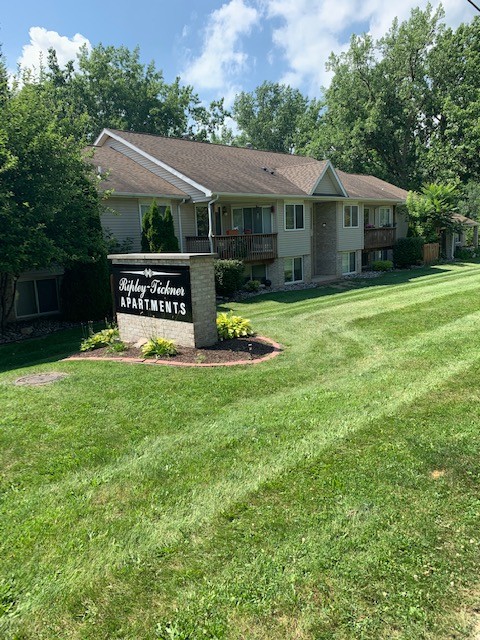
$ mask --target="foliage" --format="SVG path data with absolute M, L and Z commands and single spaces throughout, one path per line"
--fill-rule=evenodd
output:
M 265 82 L 250 93 L 242 92 L 236 96 L 232 112 L 241 131 L 240 135 L 236 137 L 235 144 L 243 146 L 248 143 L 259 149 L 265 149 L 287 153 L 301 149 L 314 130 L 319 117 L 320 104 L 314 100 L 310 102 L 300 91 L 289 86 L 271 82 Z
M 175 346 L 173 341 L 160 337 L 152 337 L 148 342 L 143 345 L 141 349 L 142 353 L 145 357 L 174 356 L 177 354 L 177 350 Z
M 458 202 L 458 213 L 475 220 L 478 220 L 480 216 L 480 182 L 471 180 L 462 188 L 459 201 Z
M 121 241 L 116 238 L 110 228 L 103 228 L 103 234 L 106 250 L 107 255 L 117 253 L 129 253 L 132 251 L 133 243 L 133 238 L 128 237 Z
M 84 46 L 75 64 L 71 60 L 63 69 L 59 66 L 54 49 L 49 52 L 47 67 L 42 77 L 42 83 L 61 112 L 63 124 L 71 134 L 92 141 L 104 127 L 171 136 L 191 134 L 202 140 L 208 139 L 216 128 L 222 125 L 226 114 L 223 105 L 223 99 L 212 102 L 209 108 L 205 107 L 190 86 L 183 86 L 177 77 L 172 84 L 166 83 L 161 72 L 152 60 L 148 65 L 141 64 L 139 47 L 131 50 L 123 46 L 117 47 L 99 44 L 89 50 Z
M 258 280 L 248 280 L 245 284 L 243 288 L 248 292 L 257 292 L 259 291 L 261 286 L 261 282 Z
M 27 83 L 21 89 L 15 86 L 0 101 L 0 244 L 0 271 L 3 283 L 7 276 L 14 283 L 21 272 L 58 265 L 69 267 L 77 263 L 89 263 L 97 261 L 105 253 L 100 224 L 100 201 L 92 168 L 82 156 L 82 144 L 64 135 L 42 85 Z M 0 323 L 4 324 L 10 306 L 0 291 Z
M 389 271 L 393 269 L 393 262 L 389 260 L 377 260 L 372 263 L 372 267 L 373 271 Z
M 447 228 L 454 231 L 458 226 L 452 218 L 452 214 L 458 209 L 456 204 L 458 197 L 457 185 L 452 183 L 448 184 L 431 183 L 423 186 L 419 193 L 414 192 L 410 192 L 407 197 L 407 206 L 409 217 L 409 223 L 416 229 L 417 233 L 425 237 L 427 242 L 438 242 L 441 230 Z
M 239 337 L 246 337 L 254 335 L 251 325 L 250 320 L 234 315 L 232 311 L 228 313 L 219 313 L 216 319 L 218 336 L 221 341 L 228 339 L 231 339 Z
M 94 333 L 86 338 L 81 342 L 80 349 L 83 352 L 109 346 L 120 341 L 119 329 L 115 327 L 110 327 Z
M 423 246 L 425 242 L 424 238 L 420 237 L 399 238 L 394 245 L 393 250 L 393 261 L 396 267 L 405 268 L 422 263 L 423 256 Z
M 467 261 L 465 262 L 471 261 L 477 258 L 478 254 L 478 250 L 473 247 L 456 247 L 454 255 L 455 259 L 462 261 Z
M 114 354 L 117 353 L 123 353 L 127 348 L 127 344 L 120 340 L 112 342 L 107 346 L 106 351 L 108 353 Z
M 107 259 L 104 255 L 96 262 L 87 264 L 83 263 L 74 264 L 66 270 L 62 280 L 60 292 L 62 313 L 65 318 L 73 321 L 98 320 L 112 315 L 112 303 L 109 267 Z
M 163 212 L 154 200 L 143 218 L 142 225 L 142 235 L 141 246 L 143 252 L 178 252 L 179 248 L 178 241 L 175 235 L 173 221 L 170 206 Z
M 217 294 L 221 296 L 229 297 L 242 288 L 244 277 L 244 266 L 242 261 L 238 260 L 214 260 L 215 286 Z

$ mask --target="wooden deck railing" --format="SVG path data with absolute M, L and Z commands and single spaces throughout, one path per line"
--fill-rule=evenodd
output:
M 271 260 L 277 258 L 277 234 L 268 233 L 270 234 L 259 234 L 216 236 L 212 237 L 213 245 L 213 251 L 218 254 L 221 259 L 238 259 L 247 262 Z M 208 237 L 186 236 L 186 248 L 187 252 L 200 253 L 210 252 L 210 246 Z
M 383 227 L 379 228 L 364 228 L 364 246 L 365 250 L 379 249 L 392 247 L 394 245 L 396 238 L 396 229 L 392 227 Z

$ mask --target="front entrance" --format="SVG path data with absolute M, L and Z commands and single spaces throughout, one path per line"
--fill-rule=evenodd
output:
M 313 208 L 312 252 L 312 276 L 335 276 L 337 271 L 336 228 L 336 202 L 324 202 L 322 203 L 314 203 Z

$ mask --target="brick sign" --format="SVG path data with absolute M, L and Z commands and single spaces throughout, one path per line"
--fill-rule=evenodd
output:
M 114 264 L 112 267 L 115 302 L 117 313 L 130 314 L 176 321 L 192 322 L 192 304 L 190 278 L 190 266 L 185 266 L 134 264 Z

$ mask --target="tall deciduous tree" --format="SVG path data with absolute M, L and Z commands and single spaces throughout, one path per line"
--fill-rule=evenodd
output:
M 250 143 L 256 148 L 289 153 L 304 146 L 306 138 L 313 128 L 319 116 L 320 104 L 315 101 L 310 102 L 301 92 L 288 86 L 271 82 L 265 82 L 250 93 L 244 91 L 236 97 L 232 111 L 241 132 L 235 140 L 235 144 L 242 144 Z
M 146 65 L 141 62 L 139 47 L 131 50 L 125 47 L 104 46 L 100 43 L 90 51 L 83 47 L 75 64 L 71 62 L 61 69 L 54 51 L 50 51 L 47 68 L 42 77 L 42 82 L 53 95 L 62 115 L 70 129 L 90 140 L 106 127 L 171 136 L 190 134 L 200 139 L 208 139 L 216 128 L 222 124 L 225 114 L 222 100 L 212 102 L 209 108 L 203 105 L 191 86 L 183 86 L 177 77 L 171 85 L 164 81 L 162 72 L 157 69 L 153 61 Z
M 434 12 L 429 4 L 426 10 L 413 9 L 410 19 L 400 24 L 396 19 L 387 34 L 376 43 L 370 35 L 353 36 L 348 51 L 337 56 L 331 55 L 328 68 L 334 73 L 331 85 L 325 92 L 326 113 L 308 151 L 317 156 L 331 158 L 335 165 L 347 171 L 373 174 L 406 188 L 417 188 L 423 180 L 422 163 L 436 110 L 429 72 L 429 57 L 431 49 L 436 46 L 443 31 L 441 8 Z
M 2 288 L 0 292 L 0 321 L 3 326 L 11 308 L 7 288 L 22 272 L 55 264 L 67 266 L 80 262 L 91 262 L 100 259 L 104 248 L 99 219 L 99 199 L 91 166 L 85 161 L 79 144 L 61 132 L 41 86 L 34 84 L 25 84 L 21 89 L 8 93 L 1 105 L 0 146 L 0 269 Z

